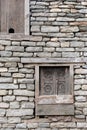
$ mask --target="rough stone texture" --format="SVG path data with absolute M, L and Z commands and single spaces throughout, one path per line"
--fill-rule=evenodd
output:
M 9 110 L 11 109 L 7 110 L 7 116 L 10 117 L 17 117 L 15 116 L 19 117 L 22 116 L 26 116 L 33 115 L 33 110 L 31 109 L 19 109 L 15 110 L 17 109 L 13 110 L 15 109 Z
M 14 95 L 18 95 L 21 96 L 19 95 L 24 96 L 34 96 L 34 92 L 33 91 L 23 90 L 14 90 Z
M 5 90 L 0 90 L 0 96 L 4 96 L 8 94 L 9 93 Z
M 87 1 L 85 0 L 30 0 L 30 15 L 28 11 L 30 17 L 29 21 L 30 27 L 30 35 L 28 36 L 17 34 L 4 35 L 0 32 L 0 130 L 59 130 L 87 130 Z M 69 64 L 73 64 L 73 96 L 74 102 L 73 101 L 74 110 L 74 116 L 44 116 L 40 116 L 40 119 L 36 114 L 36 100 L 35 96 L 36 92 L 35 93 L 36 87 L 35 88 L 36 80 L 36 71 L 35 67 L 37 64 L 37 62 L 41 64 L 42 62 L 46 64 L 47 63 L 53 61 L 53 65 L 58 64 Z M 26 7 L 25 10 L 29 10 Z
M 59 32 L 59 27 L 52 26 L 54 27 L 50 26 L 42 26 L 41 31 L 42 32 Z

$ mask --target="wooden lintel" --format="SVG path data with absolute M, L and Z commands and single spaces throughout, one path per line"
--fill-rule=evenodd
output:
M 84 59 L 86 58 L 21 58 L 21 62 L 24 63 L 29 63 L 30 64 L 35 63 L 33 64 L 37 63 L 35 64 L 40 63 L 38 64 L 49 63 L 47 64 L 51 63 L 49 64 L 55 63 L 59 64 L 58 63 L 62 64 L 66 64 L 70 63 L 68 64 L 73 63 L 85 63 L 87 60 Z

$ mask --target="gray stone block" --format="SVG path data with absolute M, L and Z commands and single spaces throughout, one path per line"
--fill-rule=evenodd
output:
M 4 102 L 10 102 L 15 100 L 15 96 L 4 96 L 3 99 Z
M 9 51 L 13 51 L 24 52 L 24 47 L 22 46 L 6 46 L 5 50 Z
M 25 108 L 30 108 L 28 109 L 33 108 L 34 108 L 34 102 L 22 102 L 21 107 L 27 109 Z
M 8 46 L 11 45 L 11 41 L 9 40 L 10 41 L 6 40 L 0 40 L 0 45 L 4 45 Z
M 26 50 L 28 52 L 41 52 L 42 51 L 42 47 L 27 47 Z
M 3 78 L 4 77 L 0 78 L 0 83 L 8 83 L 12 83 L 12 78 L 5 78 L 7 77 Z M 4 84 L 0 84 L 2 85 Z M 8 85 L 9 84 L 7 84 L 7 85 Z
M 4 90 L 13 89 L 18 89 L 18 85 L 10 84 L 5 84 L 7 83 L 3 84 L 1 83 L 0 85 L 0 89 L 6 89 Z
M 42 26 L 41 28 L 41 32 L 47 32 L 45 33 L 50 32 L 59 32 L 59 27 L 58 26 L 54 27 L 56 26 Z
M 19 89 L 21 90 L 14 90 L 14 95 L 21 96 L 31 96 L 29 97 L 34 96 L 34 92 L 33 91 L 23 90 Z
M 20 117 L 33 115 L 33 109 L 16 109 L 18 110 L 14 109 L 9 109 L 8 111 L 7 109 L 7 113 L 6 116 L 9 117 Z
M 18 79 L 18 83 L 25 84 L 25 83 L 28 84 L 34 84 L 34 79 L 30 79 L 24 78 L 22 79 Z

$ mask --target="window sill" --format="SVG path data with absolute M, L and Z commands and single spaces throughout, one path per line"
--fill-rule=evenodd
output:
M 41 41 L 42 39 L 42 37 L 36 36 L 34 36 L 22 34 L 17 33 L 13 34 L 2 34 L 1 32 L 0 36 L 0 40 L 26 40 L 37 41 Z
M 50 105 L 55 104 L 70 104 L 74 102 L 73 97 L 73 95 L 49 95 L 51 96 L 48 95 L 46 96 L 39 96 L 37 99 L 37 103 L 40 104 L 46 104 Z
M 53 105 L 39 105 L 39 103 L 36 109 L 36 115 L 39 116 L 43 116 L 41 115 L 46 116 L 58 116 L 56 115 L 62 116 L 66 115 L 67 116 L 74 115 L 74 104 L 68 104 L 70 105 L 66 104 L 68 105 L 64 104 L 61 104 L 57 105 L 59 104 Z

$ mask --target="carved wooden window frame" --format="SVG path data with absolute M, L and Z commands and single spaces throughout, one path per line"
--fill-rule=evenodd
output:
M 23 29 L 24 27 L 24 32 L 17 33 L 13 32 L 15 33 L 9 33 L 9 29 L 10 29 L 8 26 L 8 18 L 9 20 L 8 15 L 9 14 L 5 14 L 6 16 L 4 17 L 7 17 L 6 20 L 6 25 L 5 30 L 7 30 L 2 32 L 1 30 L 0 35 L 16 35 L 16 34 L 21 36 L 22 34 L 22 36 L 25 35 L 30 35 L 30 22 L 29 24 L 30 10 L 29 8 L 30 4 L 30 0 L 24 0 L 24 24 Z M 2 25 L 0 25 L 0 26 L 4 26 Z M 12 28 L 11 28 L 12 30 L 14 29 Z M 21 3 L 21 0 L 20 1 Z M 1 14 L 0 13 L 0 15 L 1 15 Z M 3 15 L 3 14 L 2 13 L 2 15 Z
M 36 65 L 35 68 L 35 97 L 36 101 L 35 99 L 36 103 L 36 115 L 39 116 L 54 115 L 74 115 L 74 106 L 73 102 L 74 104 L 73 91 L 73 65 L 71 64 L 38 64 L 40 65 Z M 39 82 L 40 78 L 39 75 L 40 67 L 46 67 L 44 66 L 51 67 L 61 67 L 61 66 L 65 67 L 69 67 L 69 75 L 70 87 L 72 90 L 72 91 L 71 95 L 41 95 L 40 97 L 39 90 L 40 92 L 39 87 Z

